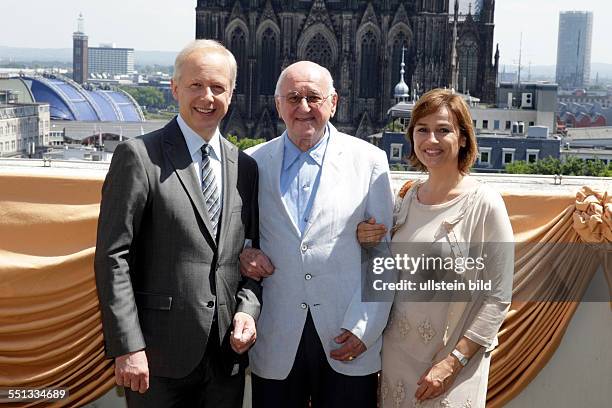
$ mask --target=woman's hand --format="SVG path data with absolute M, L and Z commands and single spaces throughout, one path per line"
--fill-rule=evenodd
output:
M 415 393 L 415 398 L 420 401 L 438 397 L 450 389 L 462 367 L 458 360 L 453 356 L 449 354 L 446 358 L 429 368 L 421 377 L 417 383 L 418 387 Z
M 376 219 L 372 217 L 366 221 L 360 222 L 357 227 L 357 238 L 359 243 L 364 247 L 372 247 L 379 243 L 383 239 L 387 232 L 387 227 L 383 224 L 376 224 Z

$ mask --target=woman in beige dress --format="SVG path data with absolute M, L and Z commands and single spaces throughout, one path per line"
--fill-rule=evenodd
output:
M 482 264 L 477 267 L 453 269 L 453 281 L 492 282 L 489 290 L 469 290 L 461 292 L 434 292 L 426 302 L 403 298 L 397 293 L 383 340 L 380 406 L 384 408 L 419 407 L 485 407 L 490 353 L 497 343 L 497 333 L 510 305 L 513 270 L 513 234 L 505 206 L 500 194 L 469 176 L 468 172 L 475 160 L 478 150 L 469 109 L 461 97 L 447 90 L 436 89 L 423 95 L 415 106 L 407 134 L 413 148 L 409 159 L 414 166 L 428 173 L 428 179 L 413 185 L 404 196 L 397 198 L 392 241 L 394 250 L 413 257 L 422 256 L 424 245 L 438 244 L 444 253 L 454 259 L 480 258 Z M 370 219 L 358 226 L 358 239 L 365 246 L 380 241 L 386 232 L 383 226 Z M 426 272 L 418 269 L 411 277 L 415 279 Z

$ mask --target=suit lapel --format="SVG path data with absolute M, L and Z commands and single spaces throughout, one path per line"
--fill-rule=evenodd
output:
M 316 219 L 321 216 L 323 211 L 331 208 L 337 203 L 336 198 L 337 184 L 341 178 L 339 178 L 341 163 L 339 163 L 342 152 L 338 133 L 333 126 L 329 123 L 330 134 L 321 172 L 320 177 L 319 186 L 316 193 L 307 224 L 304 231 L 304 237 L 306 235 Z
M 211 234 L 212 227 L 207 213 L 199 179 L 193 171 L 192 166 L 192 159 L 181 131 L 175 119 L 166 126 L 164 138 L 165 147 L 164 151 L 168 159 L 172 165 L 182 185 L 203 222 L 205 226 L 208 237 L 212 247 L 216 249 L 215 237 Z
M 269 187 L 272 192 L 272 197 L 274 197 L 277 202 L 278 207 L 280 207 L 288 225 L 292 225 L 294 233 L 299 237 L 302 235 L 296 223 L 291 216 L 285 203 L 281 196 L 280 185 L 280 180 L 284 154 L 284 138 L 285 132 L 276 141 L 275 148 L 270 150 L 270 165 L 265 167 L 269 173 L 268 181 L 269 179 L 271 184 Z
M 223 196 L 220 231 L 220 238 L 219 246 L 222 247 L 223 237 L 227 236 L 231 213 L 233 206 L 236 194 L 234 194 L 237 185 L 238 163 L 238 148 L 222 137 L 220 137 L 221 154 L 222 158 L 223 184 Z

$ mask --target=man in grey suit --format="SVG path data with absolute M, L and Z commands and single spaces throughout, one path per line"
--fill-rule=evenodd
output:
M 258 325 L 258 339 L 249 355 L 253 374 L 253 404 L 255 408 L 303 408 L 310 401 L 312 408 L 335 407 L 370 408 L 376 406 L 377 373 L 380 369 L 381 335 L 387 321 L 390 303 L 366 303 L 361 298 L 361 249 L 356 237 L 357 223 L 372 217 L 390 228 L 393 207 L 387 159 L 384 151 L 364 141 L 339 132 L 329 121 L 335 113 L 338 99 L 329 70 L 311 62 L 301 61 L 287 67 L 279 77 L 275 94 L 277 110 L 288 128 L 282 136 L 247 151 L 257 162 L 259 168 L 260 248 L 268 256 L 273 268 L 262 253 L 250 258 L 242 257 L 243 273 L 254 278 L 263 278 L 263 306 Z
M 236 62 L 232 54 L 219 43 L 209 40 L 195 40 L 177 56 L 172 84 L 173 94 L 179 105 L 179 115 L 162 129 L 121 144 L 116 149 L 102 192 L 95 262 L 95 269 L 107 357 L 114 358 L 116 383 L 125 387 L 129 407 L 241 407 L 244 386 L 244 352 L 254 343 L 256 336 L 255 322 L 260 310 L 260 285 L 253 280 L 241 277 L 238 259 L 247 238 L 258 247 L 258 173 L 256 163 L 220 135 L 218 125 L 228 110 L 236 80 Z

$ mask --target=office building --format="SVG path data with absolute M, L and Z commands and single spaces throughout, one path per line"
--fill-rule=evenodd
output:
M 89 60 L 88 69 L 90 73 L 118 75 L 130 75 L 134 73 L 134 48 L 115 48 L 113 43 L 108 45 L 100 45 L 100 47 L 89 47 L 88 51 L 89 55 Z
M 583 88 L 588 86 L 590 81 L 591 59 L 591 49 L 593 22 L 593 13 L 588 11 L 566 11 L 559 14 L 559 25 L 557 51 L 556 81 L 561 89 L 566 89 Z
M 49 105 L 45 103 L 12 103 L 8 104 L 0 105 L 0 156 L 9 157 L 15 157 L 22 156 L 34 153 L 41 148 L 48 145 L 48 141 L 50 125 Z

